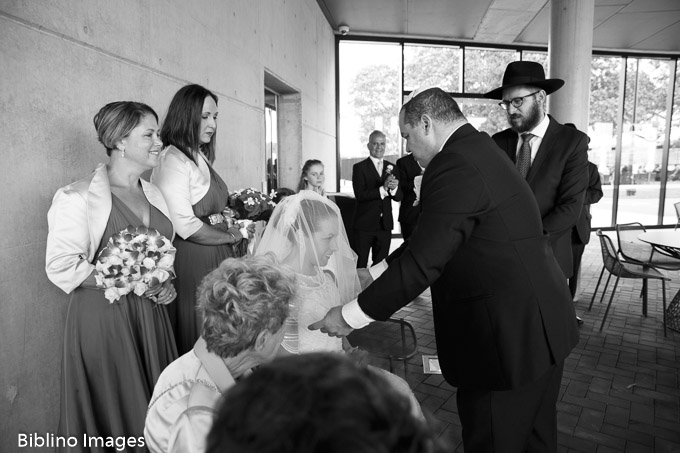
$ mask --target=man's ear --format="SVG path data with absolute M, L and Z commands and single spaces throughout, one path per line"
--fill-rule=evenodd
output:
M 424 129 L 424 133 L 427 135 L 432 132 L 432 121 L 428 114 L 423 114 L 421 117 L 421 122 L 423 126 Z

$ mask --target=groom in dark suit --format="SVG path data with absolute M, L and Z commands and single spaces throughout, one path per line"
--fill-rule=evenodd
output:
M 401 192 L 399 188 L 399 182 L 394 164 L 383 159 L 386 143 L 385 134 L 377 130 L 370 134 L 367 146 L 370 154 L 368 158 L 353 165 L 352 181 L 356 202 L 352 224 L 354 241 L 353 248 L 358 256 L 357 267 L 362 268 L 367 267 L 369 251 L 372 255 L 373 264 L 380 262 L 389 254 L 393 226 L 392 207 L 392 200 L 401 201 Z
M 571 278 L 573 271 L 573 261 L 571 245 L 571 232 L 580 215 L 588 182 L 587 162 L 588 136 L 582 132 L 559 123 L 546 112 L 546 96 L 561 88 L 565 81 L 558 79 L 546 79 L 543 67 L 537 62 L 517 61 L 509 64 L 504 74 L 502 86 L 484 94 L 486 98 L 502 100 L 499 105 L 505 109 L 510 128 L 493 135 L 494 140 L 513 162 L 530 187 L 537 201 L 542 220 L 544 231 L 549 235 L 554 254 L 566 278 Z
M 567 284 L 544 235 L 539 211 L 531 190 L 506 156 L 485 133 L 481 133 L 468 123 L 454 99 L 438 87 L 418 93 L 401 108 L 399 126 L 408 148 L 425 169 L 421 190 L 421 213 L 412 238 L 369 272 L 377 279 L 354 300 L 343 306 L 331 309 L 324 319 L 308 326 L 334 336 L 342 336 L 375 320 L 384 320 L 430 286 L 438 356 L 444 379 L 458 388 L 457 401 L 466 452 L 491 451 L 506 452 L 557 451 L 556 403 L 565 359 L 578 341 L 578 330 Z

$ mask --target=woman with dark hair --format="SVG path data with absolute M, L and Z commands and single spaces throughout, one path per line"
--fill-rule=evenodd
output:
M 320 160 L 312 159 L 306 161 L 302 168 L 299 182 L 297 188 L 298 192 L 302 190 L 310 190 L 314 191 L 320 195 L 325 196 L 324 182 L 325 184 L 324 165 Z
M 125 444 L 129 450 L 144 451 L 143 431 L 146 408 L 156 381 L 164 367 L 178 357 L 165 304 L 174 300 L 176 292 L 169 280 L 150 289 L 140 296 L 132 292 L 111 303 L 106 299 L 104 290 L 96 285 L 96 258 L 107 245 L 109 238 L 130 226 L 153 227 L 170 240 L 174 234 L 165 200 L 158 189 L 141 178 L 141 174 L 156 167 L 162 146 L 158 132 L 158 116 L 149 106 L 136 102 L 113 102 L 103 107 L 93 119 L 99 140 L 110 157 L 108 164 L 100 164 L 91 176 L 58 189 L 48 213 L 49 230 L 46 248 L 46 274 L 54 284 L 71 296 L 66 321 L 62 375 L 60 435 L 79 439 L 75 451 L 105 451 L 104 445 L 86 447 L 84 437 L 131 439 L 133 444 Z
M 161 129 L 161 137 L 166 147 L 161 154 L 159 165 L 152 173 L 151 181 L 159 187 L 168 203 L 171 218 L 177 233 L 174 244 L 177 249 L 175 266 L 178 296 L 177 302 L 169 307 L 179 353 L 183 354 L 193 347 L 200 334 L 201 318 L 196 313 L 196 289 L 204 276 L 226 258 L 235 256 L 234 246 L 244 239 L 238 228 L 228 226 L 222 213 L 228 202 L 229 193 L 227 185 L 212 167 L 215 157 L 215 140 L 218 112 L 218 97 L 200 85 L 187 85 L 179 90 L 172 99 Z

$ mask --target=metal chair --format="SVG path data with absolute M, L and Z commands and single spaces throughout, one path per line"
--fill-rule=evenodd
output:
M 654 267 L 658 269 L 671 270 L 680 270 L 680 260 L 656 249 L 650 244 L 642 241 L 637 237 L 641 234 L 647 231 L 641 223 L 635 222 L 634 223 L 620 224 L 616 225 L 617 236 L 619 247 L 619 252 L 625 261 Z
M 640 279 L 644 281 L 648 279 L 653 279 L 660 280 L 662 284 L 664 337 L 666 334 L 666 301 L 665 282 L 670 280 L 655 268 L 647 265 L 624 261 L 618 255 L 611 238 L 603 234 L 601 230 L 597 230 L 597 235 L 600 241 L 603 260 L 603 267 L 600 275 L 588 309 L 590 311 L 602 279 L 605 269 L 610 273 L 604 286 L 601 298 L 600 303 L 603 301 L 608 285 L 612 275 L 616 276 L 615 283 L 599 330 L 602 331 L 607 316 L 614 297 L 616 289 L 621 278 L 635 279 Z M 647 300 L 645 291 L 643 298 L 643 315 L 647 317 Z
M 403 361 L 404 365 L 405 378 L 407 377 L 408 369 L 408 362 L 417 352 L 418 345 L 414 327 L 407 321 L 401 318 L 390 318 L 385 322 L 376 321 L 365 327 L 354 331 L 348 336 L 350 344 L 366 351 L 372 355 L 383 358 L 388 360 L 390 372 L 394 372 L 393 365 L 393 360 Z

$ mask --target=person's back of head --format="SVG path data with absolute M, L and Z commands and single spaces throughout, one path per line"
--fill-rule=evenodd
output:
M 294 190 L 285 187 L 281 187 L 281 188 L 276 189 L 272 198 L 272 201 L 276 204 L 280 203 L 283 199 L 296 193 Z
M 440 88 L 430 88 L 416 94 L 401 107 L 404 114 L 404 123 L 414 126 L 420 122 L 423 115 L 428 115 L 433 119 L 447 124 L 467 121 L 454 98 Z
M 435 450 L 433 435 L 423 423 L 412 415 L 409 400 L 393 390 L 381 376 L 338 355 L 316 353 L 280 358 L 262 366 L 250 376 L 228 391 L 208 437 L 207 453 L 294 452 L 298 453 L 371 452 L 430 452 Z

